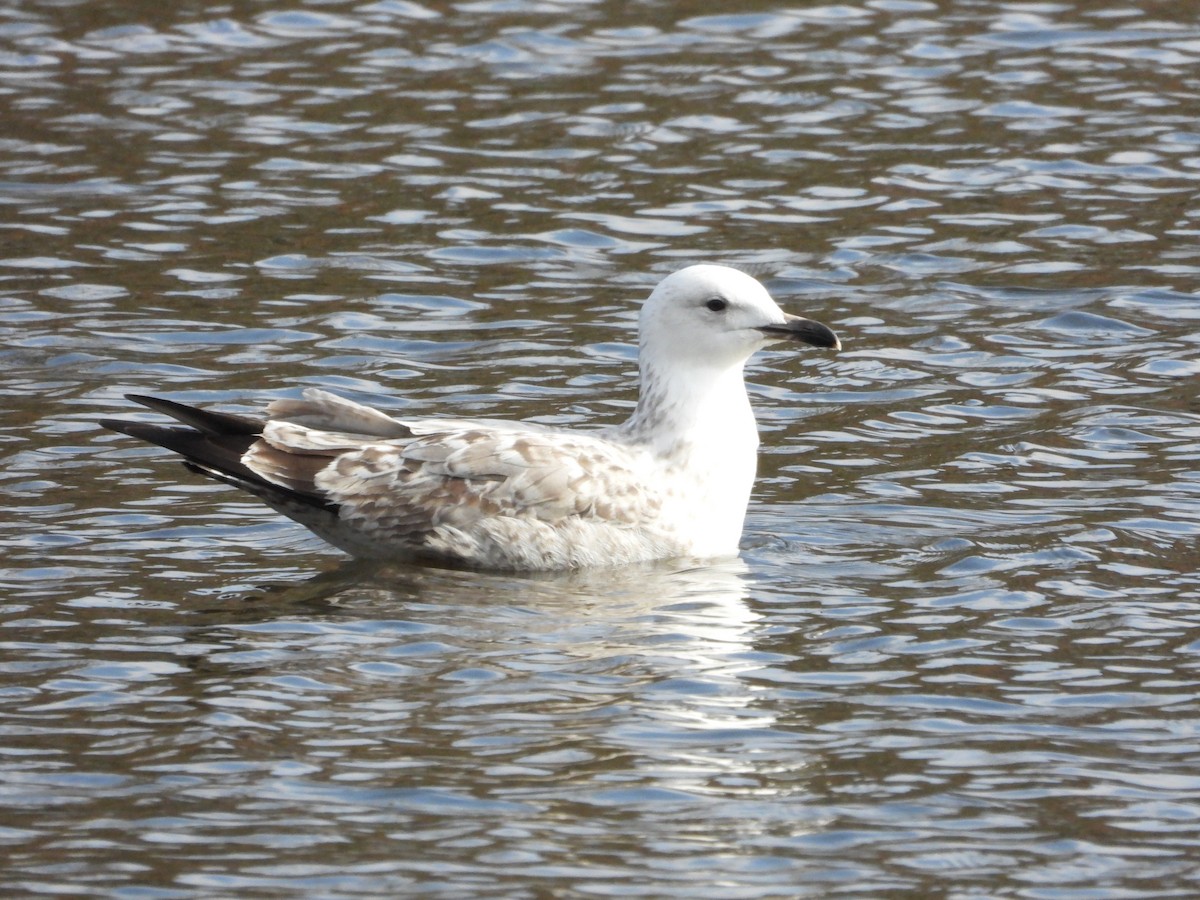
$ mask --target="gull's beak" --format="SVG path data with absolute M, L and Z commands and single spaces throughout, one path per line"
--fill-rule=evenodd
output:
M 784 313 L 786 320 L 782 324 L 762 326 L 757 329 L 771 341 L 796 341 L 817 347 L 841 350 L 841 344 L 836 334 L 828 327 L 816 321 Z

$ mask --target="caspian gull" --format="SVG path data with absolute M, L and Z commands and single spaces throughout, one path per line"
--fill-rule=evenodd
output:
M 783 313 L 759 281 L 733 268 L 696 264 L 664 278 L 643 305 L 639 319 L 640 396 L 630 419 L 618 426 L 583 432 L 528 423 L 478 419 L 396 417 L 317 389 L 269 404 L 265 420 L 204 410 L 157 398 L 129 395 L 130 399 L 174 418 L 186 427 L 104 419 L 103 426 L 180 453 L 188 468 L 250 492 L 341 550 L 359 557 L 411 560 L 502 570 L 561 570 L 674 557 L 714 558 L 736 554 L 755 472 L 758 433 L 743 379 L 744 364 L 757 349 L 784 342 L 840 349 L 838 337 L 824 324 Z

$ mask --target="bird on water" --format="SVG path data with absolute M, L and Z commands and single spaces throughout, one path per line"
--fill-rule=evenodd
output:
M 639 399 L 631 417 L 621 425 L 586 431 L 499 420 L 393 416 L 316 388 L 270 404 L 263 419 L 196 408 L 159 398 L 131 395 L 127 398 L 177 420 L 178 426 L 106 418 L 102 426 L 174 451 L 190 469 L 249 492 L 336 547 L 357 557 L 428 562 L 496 570 L 545 571 L 616 565 L 673 557 L 715 558 L 736 555 L 756 468 L 758 432 L 742 375 L 746 361 L 760 348 L 782 343 L 840 350 L 839 338 L 823 323 L 784 313 L 758 281 L 739 270 L 719 265 L 693 265 L 667 276 L 651 293 L 639 313 Z

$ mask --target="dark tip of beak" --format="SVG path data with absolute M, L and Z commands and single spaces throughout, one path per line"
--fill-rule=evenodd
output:
M 841 343 L 834 331 L 825 325 L 816 321 L 787 314 L 785 324 L 763 326 L 759 330 L 768 337 L 775 340 L 796 341 L 816 347 L 841 350 Z

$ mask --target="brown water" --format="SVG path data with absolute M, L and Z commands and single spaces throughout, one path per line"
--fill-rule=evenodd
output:
M 1190 898 L 1200 895 L 1200 577 L 1200 294 L 1200 14 L 1193 3 L 1134 0 L 1123 5 L 879 0 L 828 6 L 643 2 L 130 2 L 13 0 L 0 11 L 0 382 L 5 516 L 0 523 L 0 894 L 128 898 L 465 896 Z M 843 353 L 763 354 L 750 370 L 765 446 L 740 564 L 531 578 L 356 566 L 245 498 L 93 424 L 135 390 L 247 410 L 311 384 L 411 413 L 474 413 L 570 424 L 622 419 L 634 395 L 631 328 L 638 303 L 663 273 L 702 259 L 756 272 L 786 307 L 837 327 Z

